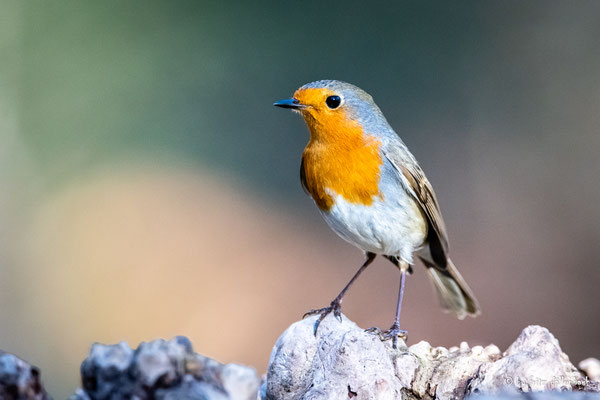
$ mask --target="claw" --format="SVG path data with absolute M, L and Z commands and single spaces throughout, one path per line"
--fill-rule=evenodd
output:
M 383 331 L 376 327 L 372 327 L 365 330 L 365 332 L 374 334 L 378 335 L 381 341 L 386 341 L 392 339 L 392 347 L 397 350 L 397 342 L 399 337 L 406 341 L 408 332 L 403 330 L 400 330 L 398 324 L 393 324 L 389 330 Z
M 314 309 L 307 312 L 303 315 L 303 319 L 309 316 L 316 315 L 320 315 L 320 316 L 315 323 L 314 328 L 314 335 L 316 336 L 318 328 L 320 324 L 324 319 L 327 315 L 333 312 L 334 316 L 338 319 L 341 324 L 342 320 L 341 311 L 341 306 L 340 301 L 336 300 L 332 301 L 329 307 L 318 309 Z
M 304 315 L 303 313 L 302 319 L 304 319 L 309 316 L 315 315 L 320 313 L 321 310 L 315 309 L 314 309 L 307 311 Z
M 340 323 L 342 322 L 342 318 L 340 310 L 340 308 L 335 308 L 333 312 L 334 312 L 334 316 L 338 319 Z
M 383 336 L 381 329 L 377 327 L 370 327 L 372 328 L 365 329 L 365 332 L 378 335 L 381 341 L 385 341 L 385 339 Z

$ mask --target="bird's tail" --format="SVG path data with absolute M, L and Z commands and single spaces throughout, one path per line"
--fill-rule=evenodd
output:
M 448 257 L 446 268 L 440 268 L 436 266 L 431 262 L 423 258 L 422 259 L 426 266 L 429 276 L 435 287 L 442 307 L 446 311 L 455 313 L 459 319 L 464 319 L 466 316 L 475 317 L 481 313 L 479 304 L 471 290 L 450 259 Z

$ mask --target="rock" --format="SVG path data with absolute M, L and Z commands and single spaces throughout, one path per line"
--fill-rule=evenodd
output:
M 173 400 L 177 399 L 200 400 L 256 400 L 260 379 L 254 369 L 236 364 L 225 365 L 206 357 L 194 353 L 190 341 L 184 337 L 178 337 L 169 341 L 160 339 L 150 342 L 140 344 L 136 350 L 131 349 L 125 342 L 113 345 L 93 344 L 89 357 L 81 365 L 82 387 L 71 398 L 71 400 L 134 399 L 142 399 Z
M 46 394 L 41 379 L 39 369 L 11 354 L 0 351 L 0 399 L 5 400 L 47 400 L 52 398 Z
M 600 394 L 587 392 L 575 392 L 545 391 L 543 392 L 523 392 L 503 393 L 492 395 L 483 395 L 472 397 L 472 399 L 481 400 L 596 400 L 600 399 Z
M 468 396 L 481 400 L 557 399 L 564 400 L 600 399 L 600 361 L 593 358 L 582 361 L 579 366 L 586 376 L 576 369 L 562 351 L 556 338 L 544 327 L 528 326 L 503 354 L 495 345 L 471 347 L 465 342 L 451 348 L 435 347 L 423 341 L 408 347 L 400 339 L 398 349 L 393 349 L 390 342 L 381 342 L 377 336 L 367 333 L 343 316 L 342 323 L 330 316 L 323 321 L 316 337 L 312 334 L 316 317 L 293 323 L 279 338 L 272 352 L 267 374 L 261 385 L 255 369 L 235 364 L 224 364 L 195 353 L 189 340 L 183 336 L 167 341 L 161 339 L 141 344 L 134 350 L 124 342 L 112 345 L 95 344 L 81 366 L 82 386 L 70 399 L 75 400 L 129 399 L 184 400 L 262 400 L 411 399 L 462 399 Z M 50 400 L 42 385 L 39 370 L 15 356 L 0 351 L 0 400 Z
M 584 360 L 579 363 L 579 368 L 584 371 L 589 379 L 593 381 L 600 381 L 600 360 L 595 358 L 591 357 Z
M 316 338 L 313 334 L 314 317 L 293 324 L 279 339 L 272 352 L 267 374 L 266 387 L 266 398 L 270 400 L 299 399 L 332 399 L 354 397 L 361 399 L 395 399 L 401 395 L 402 386 L 396 375 L 396 361 L 386 348 L 388 344 L 380 341 L 377 336 L 366 334 L 357 325 L 345 318 L 341 324 L 335 318 L 326 318 L 322 323 Z M 406 353 L 407 359 L 398 361 L 400 373 L 404 373 L 403 365 L 407 364 L 413 367 L 405 372 L 414 371 L 418 361 L 411 355 Z M 402 375 L 404 381 L 412 381 L 412 375 Z M 400 342 L 401 347 L 405 348 L 404 344 Z
M 292 324 L 278 339 L 271 355 L 266 379 L 261 388 L 262 400 L 280 400 L 359 399 L 460 399 L 472 394 L 515 398 L 519 393 L 550 390 L 567 391 L 595 390 L 597 386 L 587 380 L 572 364 L 560 348 L 559 343 L 546 328 L 535 326 L 526 327 L 515 342 L 503 354 L 495 345 L 471 347 L 465 342 L 453 348 L 434 347 L 423 341 L 409 347 L 400 341 L 397 350 L 393 349 L 390 342 L 381 342 L 377 336 L 365 332 L 344 316 L 341 323 L 333 317 L 328 317 L 321 323 L 317 336 L 312 335 L 316 316 Z M 574 399 L 579 397 L 573 392 Z
M 482 365 L 478 373 L 470 383 L 471 391 L 491 392 L 508 385 L 513 386 L 520 391 L 526 392 L 550 390 L 571 390 L 580 388 L 585 380 L 581 374 L 570 362 L 567 355 L 562 352 L 558 340 L 545 328 L 537 326 L 530 326 L 525 328 L 517 339 L 507 350 L 500 359 L 493 363 Z

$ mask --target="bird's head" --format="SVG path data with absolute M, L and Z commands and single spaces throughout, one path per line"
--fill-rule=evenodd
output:
M 370 133 L 379 125 L 389 126 L 382 114 L 370 95 L 361 89 L 349 83 L 333 80 L 322 80 L 309 83 L 297 89 L 292 98 L 275 102 L 274 106 L 291 109 L 301 114 L 309 127 L 312 139 L 339 139 L 339 135 L 344 135 L 351 132 Z

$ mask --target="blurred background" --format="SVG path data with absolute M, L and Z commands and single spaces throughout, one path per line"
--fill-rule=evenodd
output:
M 272 346 L 283 330 L 310 308 L 326 306 L 363 262 L 362 252 L 339 239 L 322 221 L 313 202 L 302 193 L 298 164 L 309 134 L 300 117 L 270 105 L 308 81 L 331 78 L 349 81 L 371 93 L 389 120 L 415 154 L 436 189 L 449 230 L 452 257 L 479 298 L 484 312 L 481 318 L 459 321 L 440 311 L 422 267 L 409 279 L 402 321 L 411 345 L 423 339 L 442 346 L 495 343 L 504 350 L 528 324 L 543 324 L 555 334 L 575 364 L 587 356 L 599 356 L 600 205 L 600 2 L 532 1 L 403 2 L 396 5 L 357 2 L 57 1 L 33 1 L 2 1 L 0 19 L 0 347 L 41 367 L 44 381 L 53 395 L 62 399 L 78 387 L 78 367 L 93 342 L 114 343 L 125 339 L 131 346 L 159 337 L 188 336 L 199 352 L 225 362 L 249 363 L 264 373 Z M 398 273 L 392 265 L 379 259 L 351 290 L 344 302 L 344 312 L 362 327 L 391 325 L 397 293 Z

